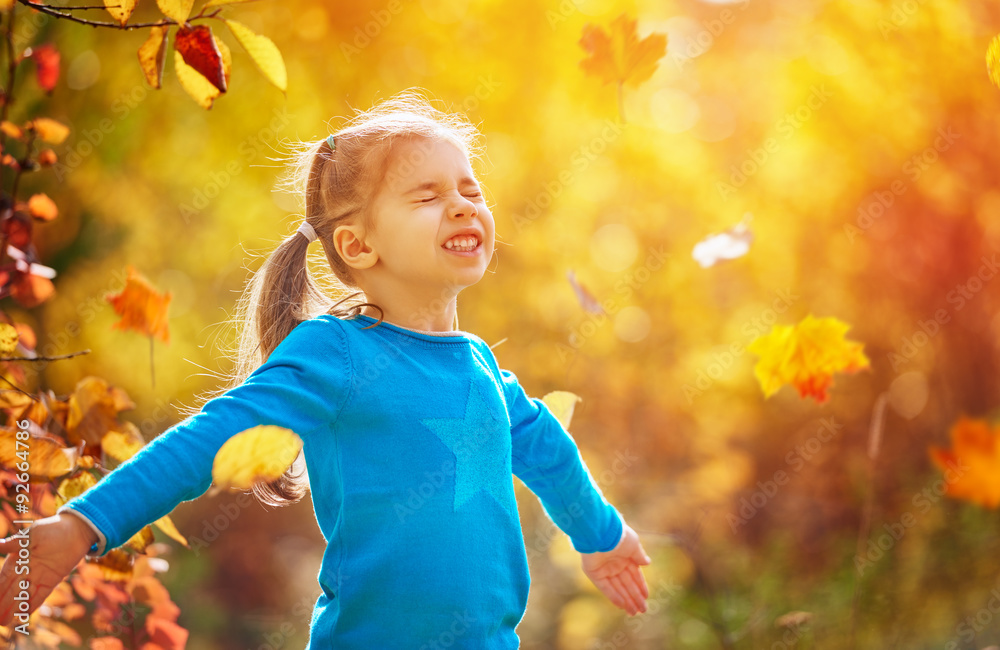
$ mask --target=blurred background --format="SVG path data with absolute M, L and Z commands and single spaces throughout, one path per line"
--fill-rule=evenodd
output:
M 986 48 L 1000 29 L 1000 5 L 984 0 L 754 0 L 742 2 L 573 0 L 359 0 L 348 3 L 261 0 L 224 8 L 224 14 L 275 41 L 288 68 L 287 94 L 270 84 L 223 25 L 208 21 L 234 54 L 229 90 L 206 112 L 183 91 L 168 59 L 162 89 L 148 87 L 135 58 L 147 30 L 119 32 L 42 18 L 37 39 L 60 44 L 63 78 L 52 94 L 11 107 L 14 122 L 39 110 L 71 127 L 56 173 L 26 176 L 24 194 L 46 191 L 60 202 L 60 216 L 36 231 L 41 262 L 58 270 L 55 296 L 35 310 L 10 310 L 39 331 L 39 351 L 58 355 L 89 347 L 94 353 L 48 367 L 40 384 L 62 395 L 93 373 L 124 389 L 137 405 L 126 414 L 148 441 L 183 417 L 177 410 L 218 384 L 228 319 L 250 270 L 302 220 L 299 198 L 275 188 L 290 143 L 323 138 L 354 112 L 417 85 L 449 110 L 464 112 L 485 134 L 486 155 L 477 166 L 497 224 L 498 250 L 485 278 L 460 296 L 460 325 L 485 339 L 533 396 L 564 389 L 581 397 L 570 429 L 601 491 L 638 533 L 651 558 L 649 612 L 630 619 L 595 589 L 579 569 L 579 557 L 524 485 L 515 480 L 533 581 L 527 611 L 518 629 L 523 648 L 981 648 L 999 643 L 1000 527 L 996 510 L 945 496 L 929 446 L 948 447 L 951 428 L 961 415 L 994 421 L 998 412 L 999 291 L 992 262 L 1000 248 L 1000 92 L 987 75 Z M 177 604 L 193 650 L 304 647 L 323 545 L 309 500 L 277 510 L 221 494 L 181 504 L 172 515 L 183 535 L 208 541 L 216 516 L 236 506 L 241 512 L 196 553 L 173 544 L 162 580 Z M 803 398 L 789 385 L 765 399 L 746 345 L 776 325 L 794 325 L 810 314 L 839 319 L 872 362 L 868 371 L 836 375 L 826 402 Z M 609 31 L 621 13 L 634 21 L 638 39 L 665 34 L 666 50 L 649 79 L 619 87 L 583 70 L 585 25 Z M 128 263 L 170 293 L 170 344 L 155 343 L 155 390 L 149 376 L 149 340 L 110 328 L 118 318 L 102 297 L 121 288 Z M 747 253 L 706 267 L 691 256 L 696 244 L 741 223 L 753 234 Z M 867 452 L 880 395 L 885 399 L 879 452 L 873 465 Z M 135 22 L 161 17 L 152 3 L 136 8 Z M 317 271 L 324 260 L 317 245 L 309 251 Z

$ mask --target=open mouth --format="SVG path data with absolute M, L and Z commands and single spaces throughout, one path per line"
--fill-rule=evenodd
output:
M 461 253 L 470 253 L 476 251 L 482 243 L 476 235 L 461 235 L 452 238 L 445 242 L 443 247 L 452 252 Z

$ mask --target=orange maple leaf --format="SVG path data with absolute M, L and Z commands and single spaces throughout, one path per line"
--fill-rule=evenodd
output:
M 149 336 L 155 336 L 169 344 L 169 332 L 167 318 L 167 311 L 172 295 L 169 291 L 164 294 L 157 292 L 147 280 L 138 274 L 130 264 L 127 268 L 126 286 L 117 294 L 108 294 L 104 297 L 111 303 L 115 312 L 123 317 L 111 327 L 123 330 L 133 330 Z
M 962 415 L 950 429 L 951 451 L 931 446 L 929 452 L 931 459 L 945 474 L 945 493 L 951 497 L 966 500 L 988 508 L 996 508 L 1000 503 L 1000 426 L 991 427 L 985 420 L 975 419 Z
M 583 33 L 579 43 L 589 55 L 579 63 L 586 73 L 601 78 L 603 84 L 615 81 L 635 88 L 652 76 L 658 65 L 657 61 L 665 55 L 667 42 L 666 35 L 659 33 L 653 33 L 643 39 L 638 38 L 635 19 L 630 19 L 623 13 L 612 21 L 609 33 L 599 26 L 588 23 L 583 28 Z
M 759 356 L 754 372 L 767 398 L 786 384 L 791 384 L 799 391 L 800 397 L 814 397 L 819 404 L 828 401 L 827 389 L 833 384 L 833 372 L 853 372 L 870 367 L 868 358 L 864 355 L 862 343 L 845 340 L 844 335 L 851 326 L 834 318 L 815 319 L 811 313 L 795 326 L 776 325 L 769 334 L 755 338 L 747 347 L 748 351 Z

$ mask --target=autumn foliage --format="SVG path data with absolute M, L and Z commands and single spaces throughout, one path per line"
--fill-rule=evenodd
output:
M 989 647 L 1000 642 L 1000 620 L 989 606 L 997 572 L 1000 454 L 996 385 L 1000 324 L 995 255 L 1000 246 L 996 113 L 1000 110 L 1000 10 L 991 2 L 875 2 L 403 3 L 123 1 L 73 13 L 112 26 L 94 29 L 48 14 L 55 27 L 14 48 L 15 83 L 1 83 L 0 150 L 0 311 L 2 532 L 13 533 L 17 517 L 42 518 L 140 451 L 171 419 L 135 425 L 163 399 L 213 385 L 189 365 L 215 366 L 202 334 L 230 308 L 248 242 L 275 242 L 301 206 L 272 189 L 279 143 L 288 138 L 325 139 L 334 119 L 412 85 L 422 85 L 484 129 L 488 159 L 482 174 L 501 242 L 488 276 L 460 299 L 462 325 L 492 343 L 502 366 L 513 369 L 570 429 L 601 489 L 632 523 L 650 554 L 651 612 L 625 621 L 579 579 L 579 557 L 523 485 L 514 481 L 534 580 L 521 640 L 526 650 L 554 647 Z M 261 530 L 252 547 L 230 528 L 206 557 L 195 553 L 219 510 L 216 500 L 191 503 L 193 526 L 165 516 L 101 560 L 82 562 L 31 621 L 39 645 L 154 649 L 198 643 L 236 649 L 261 646 L 257 611 L 273 614 L 295 593 L 311 607 L 317 587 L 281 562 L 321 556 L 325 546 L 307 513 L 243 512 L 242 532 Z M 217 458 L 213 478 L 219 490 L 237 490 L 280 473 L 302 448 L 295 432 L 266 428 L 236 434 Z M 30 419 L 32 512 L 19 515 L 13 487 L 17 420 Z M 43 11 L 24 2 L 0 2 L 18 32 Z M 83 92 L 69 89 L 84 85 L 86 57 L 95 52 L 102 67 Z M 99 143 L 86 137 L 104 117 L 112 124 Z M 308 614 L 292 623 L 303 643 Z

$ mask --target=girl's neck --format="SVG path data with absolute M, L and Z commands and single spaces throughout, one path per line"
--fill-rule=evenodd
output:
M 442 334 L 446 335 L 457 331 L 455 304 L 453 302 L 448 305 L 443 313 L 436 313 L 432 314 L 425 310 L 416 311 L 408 318 L 399 315 L 391 309 L 383 308 L 383 313 L 379 314 L 379 310 L 367 305 L 361 308 L 361 313 L 377 320 L 381 317 L 382 320 L 402 328 L 428 334 Z M 379 304 L 377 300 L 372 300 L 375 304 Z

